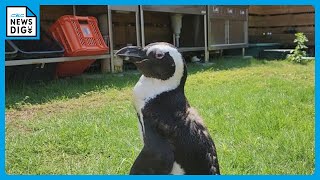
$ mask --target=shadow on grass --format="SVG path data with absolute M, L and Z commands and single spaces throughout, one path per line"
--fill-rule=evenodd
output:
M 107 90 L 111 88 L 115 89 L 132 88 L 139 78 L 140 74 L 135 71 L 131 71 L 121 74 L 92 74 L 69 78 L 45 82 L 30 83 L 30 82 L 22 82 L 6 83 L 6 108 L 12 108 L 17 109 L 21 107 L 21 105 L 28 104 L 40 104 L 52 101 L 58 99 L 65 99 L 76 98 L 89 92 L 96 91 Z M 197 72 L 214 70 L 215 71 L 247 67 L 256 64 L 264 64 L 265 62 L 252 59 L 232 58 L 221 58 L 221 59 L 212 60 L 213 64 L 207 65 L 202 65 L 188 64 L 188 68 L 189 74 L 197 73 Z
M 240 58 L 233 57 L 229 57 L 231 58 L 224 58 L 214 59 L 209 63 L 213 63 L 210 65 L 200 65 L 194 66 L 188 67 L 188 71 L 190 75 L 191 74 L 198 72 L 199 70 L 204 71 L 212 70 L 214 71 L 225 70 L 229 70 L 234 69 L 247 67 L 255 65 L 259 65 L 266 64 L 266 60 L 258 60 L 251 58 L 244 58 L 238 57 Z M 204 68 L 199 69 L 199 67 L 197 66 L 201 66 Z
M 22 82 L 6 83 L 6 108 L 18 108 L 22 105 L 27 104 L 40 104 L 52 101 L 52 100 L 76 98 L 89 92 L 95 91 L 99 91 L 111 89 L 120 89 L 128 87 L 133 87 L 139 76 L 137 73 L 124 73 L 123 75 L 115 74 L 89 74 L 76 77 L 61 79 L 51 81 L 41 82 Z

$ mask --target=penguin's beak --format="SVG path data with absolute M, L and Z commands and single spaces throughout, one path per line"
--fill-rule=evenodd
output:
M 124 59 L 125 60 L 129 61 L 135 63 L 133 62 L 141 61 L 147 58 L 145 51 L 143 51 L 141 47 L 135 46 L 127 46 L 117 51 L 115 54 L 116 55 Z

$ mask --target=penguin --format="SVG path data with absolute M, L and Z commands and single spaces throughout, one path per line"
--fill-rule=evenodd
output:
M 187 68 L 183 57 L 176 47 L 166 42 L 158 42 L 147 45 L 143 48 L 135 46 L 127 46 L 117 51 L 116 55 L 127 61 L 134 63 L 137 68 L 142 74 L 139 80 L 136 84 L 133 90 L 133 99 L 139 122 L 138 123 L 143 144 L 143 148 L 131 167 L 130 174 L 187 174 L 185 175 L 207 174 L 220 175 L 220 170 L 215 145 L 202 119 L 194 108 L 190 106 L 184 92 L 184 88 L 187 78 Z

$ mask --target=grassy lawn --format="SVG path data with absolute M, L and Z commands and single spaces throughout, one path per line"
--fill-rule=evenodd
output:
M 304 65 L 297 65 L 282 61 L 259 61 L 251 59 L 220 59 L 211 66 L 189 65 L 189 75 L 186 85 L 186 94 L 191 105 L 199 111 L 216 143 L 222 174 L 313 174 L 315 165 L 314 150 L 315 115 L 314 103 L 314 61 Z M 69 79 L 30 85 L 21 84 L 9 85 L 6 89 L 6 172 L 10 174 L 127 174 L 142 146 L 138 130 L 137 118 L 131 102 L 132 89 L 139 77 L 138 73 L 129 72 L 121 75 L 86 75 Z

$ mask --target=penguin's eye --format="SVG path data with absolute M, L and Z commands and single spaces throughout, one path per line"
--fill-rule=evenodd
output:
M 155 56 L 156 59 L 161 59 L 166 55 L 161 51 L 156 51 Z

